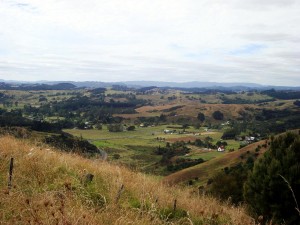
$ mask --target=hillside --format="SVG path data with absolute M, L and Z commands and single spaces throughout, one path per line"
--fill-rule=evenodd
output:
M 177 172 L 165 177 L 163 181 L 168 184 L 177 184 L 183 182 L 188 181 L 197 177 L 201 183 L 205 183 L 213 174 L 219 171 L 225 167 L 229 167 L 243 161 L 243 156 L 248 155 L 246 154 L 254 153 L 256 148 L 260 145 L 261 146 L 265 144 L 265 140 L 261 140 L 263 141 L 256 142 L 234 152 L 226 153 L 223 157 L 219 157 L 208 161 L 203 163 Z M 260 155 L 264 153 L 266 150 L 265 148 L 261 148 L 259 152 Z
M 0 212 L 0 218 L 1 224 L 124 224 L 251 224 L 253 220 L 245 214 L 244 209 L 240 207 L 236 208 L 211 198 L 194 193 L 190 189 L 167 186 L 158 181 L 157 178 L 134 172 L 122 167 L 114 165 L 95 159 L 83 158 L 77 155 L 64 153 L 39 143 L 33 144 L 26 140 L 20 140 L 4 135 L 0 140 Z M 11 157 L 14 157 L 14 165 L 11 190 L 7 189 L 8 170 Z M 95 175 L 90 183 L 86 180 L 87 174 Z M 175 198 L 177 202 L 174 211 L 174 202 Z M 124 189 L 120 188 L 123 184 Z

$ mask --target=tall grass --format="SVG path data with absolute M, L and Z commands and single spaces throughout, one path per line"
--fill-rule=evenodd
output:
M 52 149 L 39 143 L 32 144 L 27 141 L 6 136 L 0 138 L 0 224 L 123 224 L 251 224 L 253 219 L 246 215 L 242 207 L 233 207 L 225 203 L 221 203 L 213 198 L 196 194 L 189 189 L 181 187 L 170 187 L 161 183 L 154 177 L 129 170 L 123 167 L 114 165 L 98 160 L 86 159 L 74 154 L 63 153 L 58 150 Z M 7 187 L 9 164 L 11 156 L 16 160 L 13 173 L 12 187 L 9 191 Z M 88 172 L 94 175 L 93 181 L 89 183 L 85 182 L 85 176 Z M 116 201 L 121 185 L 124 185 L 124 190 L 120 195 L 120 199 Z M 173 211 L 174 199 L 177 199 L 177 208 Z

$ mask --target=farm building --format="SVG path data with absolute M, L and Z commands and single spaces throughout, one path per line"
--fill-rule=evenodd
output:
M 225 150 L 224 146 L 219 146 L 217 150 L 219 152 L 224 152 Z

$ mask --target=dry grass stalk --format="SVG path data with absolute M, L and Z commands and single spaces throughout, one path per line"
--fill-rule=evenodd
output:
M 299 214 L 300 217 L 300 212 L 299 208 L 298 203 L 293 190 L 291 186 L 290 185 L 290 184 L 285 177 L 279 174 L 280 177 L 284 180 L 291 192 L 296 205 L 295 210 L 296 208 L 296 210 Z

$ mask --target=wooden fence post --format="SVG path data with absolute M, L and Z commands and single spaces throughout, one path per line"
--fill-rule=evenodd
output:
M 13 169 L 14 163 L 13 165 L 14 161 L 14 158 L 11 158 L 10 162 L 9 173 L 8 188 L 9 189 L 11 189 L 12 185 L 12 179 Z
M 122 192 L 124 188 L 124 187 L 123 183 L 120 188 L 116 197 L 115 203 L 118 203 L 119 200 Z
M 175 213 L 177 204 L 177 199 L 174 200 L 173 210 Z

